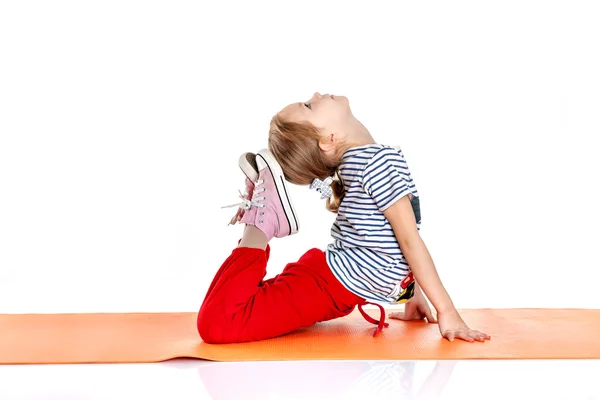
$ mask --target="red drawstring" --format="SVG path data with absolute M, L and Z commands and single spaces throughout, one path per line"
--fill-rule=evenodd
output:
M 369 322 L 378 325 L 373 335 L 375 337 L 384 327 L 388 328 L 389 324 L 385 322 L 385 310 L 381 305 L 367 302 L 358 305 L 359 310 L 363 317 Z M 362 309 L 362 305 L 368 305 L 366 304 L 378 306 L 380 310 L 380 321 L 376 320 L 370 316 Z

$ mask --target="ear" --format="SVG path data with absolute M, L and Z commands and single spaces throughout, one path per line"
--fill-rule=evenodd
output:
M 327 153 L 331 151 L 335 148 L 335 138 L 333 133 L 330 133 L 326 136 L 322 137 L 319 141 L 319 147 L 323 152 Z

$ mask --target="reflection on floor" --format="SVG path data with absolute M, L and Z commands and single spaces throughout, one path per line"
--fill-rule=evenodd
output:
M 325 361 L 222 363 L 185 359 L 151 364 L 24 365 L 20 366 L 0 365 L 0 399 L 155 399 L 270 400 L 281 399 L 290 400 L 411 399 L 523 399 L 600 400 L 600 360 L 559 360 L 503 361 L 485 360 L 453 361 Z
M 411 361 L 338 362 L 334 361 L 278 363 L 275 371 L 273 363 L 212 363 L 203 365 L 198 369 L 200 377 L 212 400 L 231 399 L 243 399 L 260 384 L 261 379 L 265 381 L 262 395 L 270 395 L 276 398 L 299 399 L 330 399 L 336 397 L 348 398 L 358 393 L 369 393 L 373 395 L 393 395 L 402 398 L 409 396 L 432 398 L 438 398 L 451 376 L 457 361 L 437 361 L 424 383 L 416 387 L 414 383 L 416 362 Z M 235 384 L 231 384 L 231 376 L 235 376 Z

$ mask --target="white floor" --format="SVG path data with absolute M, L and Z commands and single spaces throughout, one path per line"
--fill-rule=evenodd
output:
M 494 361 L 337 361 L 222 363 L 192 360 L 174 360 L 168 362 L 153 364 L 0 366 L 0 399 L 146 399 L 150 398 L 173 399 L 259 399 L 263 400 L 278 399 L 459 399 L 600 399 L 600 360 Z

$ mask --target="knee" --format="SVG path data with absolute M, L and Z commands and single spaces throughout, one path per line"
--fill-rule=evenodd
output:
M 199 312 L 197 322 L 197 329 L 202 341 L 208 344 L 220 344 L 231 343 L 231 340 L 225 335 L 226 331 L 226 327 L 224 326 L 222 318 L 214 318 L 201 311 Z

